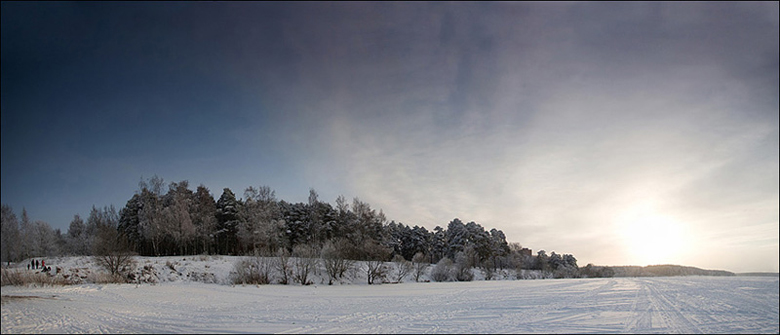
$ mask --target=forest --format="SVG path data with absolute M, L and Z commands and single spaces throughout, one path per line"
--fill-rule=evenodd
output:
M 349 203 L 342 195 L 337 198 L 334 205 L 320 200 L 317 191 L 310 189 L 308 203 L 292 203 L 277 199 L 273 190 L 269 186 L 247 187 L 239 199 L 230 188 L 224 188 L 217 200 L 202 183 L 193 192 L 188 181 L 172 182 L 166 185 L 162 178 L 156 176 L 141 182 L 124 207 L 117 211 L 113 205 L 100 208 L 93 206 L 86 220 L 76 213 L 65 233 L 51 228 L 47 222 L 32 221 L 24 208 L 19 220 L 12 208 L 2 205 L 2 262 L 6 264 L 34 257 L 93 255 L 123 252 L 144 256 L 196 255 L 200 254 L 277 256 L 283 255 L 345 259 L 360 261 L 380 261 L 401 260 L 430 263 L 450 262 L 461 269 L 479 268 L 488 274 L 504 268 L 540 270 L 559 278 L 580 276 L 577 260 L 573 255 L 550 253 L 540 250 L 534 255 L 517 243 L 508 243 L 504 232 L 495 228 L 488 230 L 473 221 L 465 223 L 456 217 L 443 227 L 437 225 L 432 231 L 417 225 L 412 226 L 386 219 L 383 212 L 356 197 Z M 602 276 L 600 272 L 591 270 L 588 276 Z M 466 275 L 457 280 L 470 280 Z

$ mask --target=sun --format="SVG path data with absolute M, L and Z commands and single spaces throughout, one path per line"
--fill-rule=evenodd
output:
M 681 258 L 681 254 L 686 247 L 685 235 L 683 231 L 683 225 L 675 219 L 661 214 L 644 211 L 624 218 L 621 222 L 620 235 L 623 240 L 626 253 L 632 263 L 638 265 L 670 264 Z

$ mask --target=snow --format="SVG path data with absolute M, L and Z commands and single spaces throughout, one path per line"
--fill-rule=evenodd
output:
M 778 312 L 778 277 L 685 277 L 507 280 L 460 282 L 415 282 L 407 280 L 399 284 L 366 285 L 358 273 L 352 280 L 331 286 L 321 284 L 321 275 L 314 275 L 316 285 L 231 285 L 226 282 L 237 256 L 188 256 L 182 257 L 137 258 L 140 265 L 153 267 L 159 281 L 155 284 L 81 284 L 65 286 L 2 286 L 2 333 L 377 333 L 776 333 L 780 331 Z M 81 268 L 80 272 L 99 271 L 86 257 L 46 260 L 53 268 Z M 216 283 L 201 282 L 204 277 L 213 278 Z M 194 277 L 193 273 L 212 274 Z

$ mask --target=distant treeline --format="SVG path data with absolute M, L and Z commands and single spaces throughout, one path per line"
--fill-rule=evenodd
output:
M 740 276 L 763 277 L 780 277 L 780 273 L 774 272 L 750 272 L 746 273 L 738 273 L 735 275 Z
M 735 274 L 731 272 L 722 270 L 707 270 L 689 266 L 671 265 L 651 265 L 642 267 L 638 266 L 609 266 L 615 277 L 642 277 L 665 276 L 735 276 Z

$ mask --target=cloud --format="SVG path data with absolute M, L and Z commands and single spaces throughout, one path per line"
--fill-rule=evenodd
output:
M 138 36 L 157 36 L 150 44 L 130 44 L 130 50 L 158 55 L 130 63 L 135 68 L 162 69 L 153 77 L 162 90 L 168 83 L 195 96 L 148 88 L 136 91 L 142 99 L 132 101 L 133 92 L 110 94 L 103 99 L 120 98 L 137 110 L 166 111 L 165 124 L 181 131 L 199 128 L 210 129 L 207 139 L 179 153 L 161 176 L 177 181 L 179 176 L 203 176 L 217 197 L 225 186 L 271 185 L 282 199 L 303 202 L 308 186 L 318 190 L 323 200 L 333 201 L 338 194 L 358 198 L 384 210 L 389 219 L 430 228 L 445 224 L 455 217 L 504 230 L 509 239 L 537 249 L 573 253 L 585 262 L 614 263 L 621 259 L 620 219 L 627 210 L 651 204 L 655 211 L 684 223 L 697 242 L 710 248 L 721 242 L 719 233 L 708 235 L 706 228 L 732 233 L 732 224 L 748 227 L 734 241 L 758 239 L 777 222 L 778 144 L 778 28 L 776 4 L 666 3 L 617 4 L 459 3 L 317 3 L 300 6 L 277 4 L 204 4 L 168 8 L 182 17 L 157 37 L 167 12 L 141 15 L 152 21 Z M 187 147 L 187 137 L 164 142 L 171 147 Z M 101 50 L 109 56 L 125 49 L 113 44 Z M 199 110 L 206 115 L 194 121 L 185 110 Z M 210 159 L 190 158 L 202 146 Z M 6 40 L 4 35 L 4 85 L 6 77 Z M 765 247 L 777 249 L 777 240 L 768 240 Z M 125 73 L 121 78 L 138 79 L 137 73 Z M 133 16 L 119 15 L 121 26 Z M 176 118 L 189 118 L 182 128 Z M 122 64 L 122 58 L 105 64 Z
M 753 88 L 772 81 L 750 69 L 772 67 L 776 61 L 776 42 L 765 44 L 776 32 L 760 30 L 773 22 L 752 22 L 742 30 L 732 27 L 746 19 L 717 6 L 578 6 L 541 6 L 386 6 L 379 10 L 371 6 L 327 8 L 321 15 L 301 14 L 312 20 L 309 25 L 288 27 L 284 35 L 299 57 L 295 66 L 296 80 L 277 102 L 297 108 L 294 125 L 303 125 L 310 162 L 306 175 L 314 181 L 336 175 L 348 191 L 387 211 L 389 217 L 412 224 L 445 225 L 453 216 L 499 227 L 537 246 L 575 233 L 604 246 L 613 235 L 593 232 L 612 220 L 616 212 L 639 201 L 675 198 L 683 208 L 690 198 L 679 194 L 703 189 L 695 184 L 711 182 L 715 194 L 725 194 L 727 176 L 736 176 L 760 184 L 767 179 L 749 177 L 751 169 L 770 170 L 777 154 L 762 159 L 761 152 L 742 157 L 745 168 L 734 168 L 736 154 L 760 145 L 777 146 L 770 138 L 777 128 L 776 115 L 766 112 L 774 98 L 756 94 Z M 758 40 L 742 38 L 756 31 Z M 738 49 L 756 49 L 755 53 L 734 52 Z M 741 16 L 751 9 L 737 6 Z M 691 14 L 678 16 L 678 9 Z M 750 187 L 742 193 L 755 194 Z

